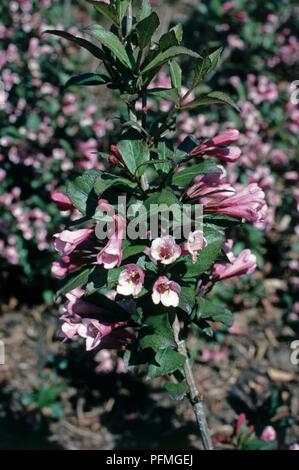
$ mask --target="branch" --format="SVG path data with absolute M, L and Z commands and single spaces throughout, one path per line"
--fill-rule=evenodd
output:
M 202 442 L 205 450 L 213 450 L 213 447 L 209 431 L 205 414 L 204 406 L 203 397 L 199 392 L 197 388 L 188 356 L 188 353 L 186 347 L 185 342 L 179 338 L 180 330 L 180 326 L 179 321 L 176 315 L 172 326 L 175 340 L 178 346 L 178 350 L 181 354 L 185 356 L 186 360 L 184 365 L 184 369 L 186 381 L 189 388 L 189 399 L 193 409 L 197 422 L 198 427 L 200 432 Z

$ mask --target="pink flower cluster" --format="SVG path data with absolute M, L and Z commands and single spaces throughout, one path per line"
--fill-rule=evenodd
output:
M 47 250 L 51 248 L 50 240 L 55 227 L 58 223 L 58 214 L 53 205 L 51 218 L 48 211 L 51 195 L 61 183 L 61 173 L 66 179 L 74 170 L 95 168 L 104 169 L 103 163 L 99 158 L 99 151 L 102 150 L 107 133 L 113 129 L 113 122 L 100 117 L 94 104 L 85 104 L 83 96 L 78 98 L 78 93 L 65 92 L 61 101 L 61 82 L 60 73 L 62 69 L 71 75 L 77 63 L 76 55 L 66 42 L 62 43 L 42 34 L 47 27 L 41 14 L 50 13 L 54 0 L 44 0 L 40 2 L 33 0 L 15 2 L 11 1 L 1 7 L 1 15 L 8 15 L 9 21 L 3 21 L 0 27 L 0 81 L 5 89 L 1 87 L 0 110 L 2 124 L 0 132 L 0 213 L 2 219 L 10 214 L 9 231 L 3 223 L 0 228 L 0 255 L 10 264 L 23 264 L 24 255 L 20 257 L 20 251 L 25 252 L 30 249 L 26 243 L 30 241 L 39 250 Z M 22 175 L 18 180 L 18 186 L 13 186 L 16 175 Z M 10 133 L 13 126 L 16 133 Z

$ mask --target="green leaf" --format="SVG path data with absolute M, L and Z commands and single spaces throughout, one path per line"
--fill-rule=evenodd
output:
M 88 268 L 84 269 L 79 272 L 76 272 L 67 277 L 63 282 L 63 283 L 62 287 L 58 290 L 56 294 L 56 298 L 57 298 L 66 293 L 80 286 L 81 286 L 85 285 L 88 281 L 90 275 L 93 271 L 95 267 Z
M 117 36 L 110 32 L 105 30 L 102 26 L 98 25 L 93 25 L 86 28 L 87 33 L 88 33 L 94 38 L 99 41 L 114 54 L 117 59 L 124 65 L 131 70 L 132 65 L 126 51 L 124 47 L 120 41 Z
M 118 22 L 120 26 L 128 8 L 130 1 L 131 0 L 117 0 L 116 3 L 116 9 L 118 17 Z
M 94 183 L 94 189 L 95 193 L 99 196 L 101 196 L 105 191 L 113 186 L 116 186 L 124 188 L 129 188 L 133 189 L 137 187 L 137 183 L 130 180 L 126 178 L 108 173 L 104 172 L 102 172 L 96 179 Z
M 160 349 L 164 349 L 169 347 L 174 348 L 176 347 L 171 327 L 167 313 L 162 314 L 149 316 L 145 321 L 145 326 L 140 331 L 138 346 L 140 350 L 150 348 L 157 352 Z
M 177 62 L 175 61 L 171 61 L 170 64 L 170 71 L 171 77 L 172 87 L 176 89 L 180 96 L 182 84 L 182 72 L 181 68 Z
M 144 74 L 148 72 L 153 69 L 158 68 L 160 67 L 171 59 L 172 59 L 181 55 L 187 55 L 196 58 L 200 58 L 199 54 L 184 47 L 178 47 L 175 46 L 171 47 L 165 51 L 160 53 L 142 70 L 142 74 Z
M 132 174 L 137 174 L 137 176 L 144 174 L 144 169 L 142 165 L 144 163 L 150 159 L 150 154 L 149 149 L 146 143 L 143 140 L 139 139 L 137 140 L 121 140 L 118 144 L 118 148 L 122 156 L 123 161 L 129 170 Z
M 204 214 L 203 219 L 205 224 L 205 222 L 224 228 L 240 225 L 242 223 L 241 220 L 227 215 L 221 214 Z
M 54 401 L 58 399 L 62 392 L 66 389 L 66 385 L 64 384 L 54 386 L 50 384 L 43 384 L 42 388 L 38 391 L 37 398 L 37 402 L 40 407 L 43 407 L 49 405 Z
M 139 15 L 137 17 L 138 22 L 139 22 L 148 17 L 152 13 L 152 9 L 150 4 L 149 1 L 150 0 L 142 0 L 142 3 Z
M 189 287 L 183 286 L 179 295 L 179 308 L 186 312 L 189 315 L 191 315 L 193 309 L 195 304 L 195 291 L 194 287 Z
M 221 305 L 210 300 L 206 298 L 200 298 L 199 301 L 198 310 L 196 316 L 197 320 L 204 319 L 208 319 L 216 322 L 220 322 L 227 326 L 227 327 L 231 327 L 233 323 L 233 316 L 230 310 Z
M 207 57 L 203 58 L 201 62 L 196 66 L 194 80 L 193 78 L 192 88 L 196 88 L 204 79 L 209 73 L 216 69 L 216 68 L 219 64 L 222 51 L 222 48 L 219 48 Z
M 160 205 L 164 204 L 170 206 L 173 204 L 179 204 L 179 200 L 178 199 L 174 193 L 167 189 L 162 189 L 162 191 L 160 192 L 156 192 L 151 195 L 144 201 L 144 205 L 147 210 L 150 208 L 151 204 L 155 204 Z M 153 209 L 151 213 L 153 216 Z
M 207 247 L 202 250 L 199 254 L 198 260 L 193 265 L 191 260 L 183 277 L 187 279 L 191 278 L 195 278 L 209 269 L 214 262 L 217 258 L 223 244 L 225 240 L 224 233 L 216 228 L 204 226 L 204 235 L 208 243 Z
M 235 110 L 240 111 L 239 108 L 230 97 L 226 94 L 222 92 L 217 91 L 213 91 L 205 95 L 203 95 L 197 98 L 191 102 L 186 104 L 181 108 L 184 110 L 189 109 L 193 109 L 197 107 L 202 106 L 213 104 L 229 105 L 233 107 Z
M 242 447 L 241 450 L 276 450 L 277 448 L 277 441 L 267 442 L 257 438 L 252 437 L 248 439 L 247 439 L 242 443 Z
M 119 23 L 118 20 L 115 10 L 113 9 L 111 5 L 105 3 L 100 1 L 90 0 L 85 0 L 89 3 L 94 6 L 97 12 L 101 14 L 106 18 L 113 23 L 117 25 Z
M 178 102 L 179 96 L 178 91 L 174 88 L 169 89 L 165 88 L 151 88 L 153 89 L 148 89 L 147 92 L 148 95 L 154 96 L 167 100 L 176 102 L 177 100 Z
M 159 160 L 163 161 L 163 164 L 162 162 L 158 164 L 156 168 L 161 171 L 165 173 L 169 172 L 172 166 L 172 161 L 174 152 L 173 147 L 171 142 L 165 139 L 166 140 L 160 140 L 157 145 L 158 151 Z
M 136 24 L 136 31 L 138 40 L 138 44 L 141 49 L 143 49 L 149 44 L 154 33 L 158 27 L 159 27 L 160 23 L 158 15 L 154 12 L 152 12 L 149 16 L 145 18 Z
M 189 167 L 176 173 L 173 175 L 171 184 L 178 187 L 185 187 L 192 183 L 195 177 L 202 174 L 206 174 L 211 173 L 217 171 L 217 165 L 215 159 L 205 159 L 202 163 L 195 165 Z
M 123 257 L 122 259 L 124 260 L 131 257 L 141 253 L 144 253 L 144 251 L 146 247 L 146 245 L 130 245 L 132 246 L 125 247 L 123 250 Z
M 106 270 L 101 266 L 96 266 L 94 270 L 90 273 L 86 287 L 86 294 L 88 295 L 92 294 L 97 291 L 101 288 L 105 286 L 107 282 L 107 275 L 110 271 L 114 271 L 112 270 Z
M 167 391 L 172 399 L 178 401 L 183 399 L 186 395 L 188 391 L 188 387 L 186 383 L 183 382 L 179 383 L 166 382 L 164 386 Z
M 64 90 L 65 89 L 73 85 L 82 86 L 93 86 L 106 84 L 110 82 L 111 82 L 111 78 L 105 75 L 94 73 L 85 73 L 75 76 L 71 77 L 64 86 Z
M 99 170 L 88 170 L 83 175 L 78 177 L 73 181 L 68 183 L 66 189 L 66 193 L 72 202 L 75 207 L 84 215 L 93 215 L 98 203 L 98 199 L 94 191 L 94 186 L 95 182 L 101 173 Z
M 155 358 L 155 363 L 150 364 L 147 375 L 148 379 L 152 379 L 156 377 L 164 376 L 164 375 L 172 373 L 178 369 L 182 368 L 185 362 L 186 358 L 181 354 L 174 350 L 169 348 L 164 348 L 166 349 L 161 349 L 156 353 Z
M 79 37 L 77 37 L 67 32 L 58 30 L 46 30 L 45 33 L 47 33 L 55 35 L 63 38 L 75 43 L 80 46 L 87 50 L 93 55 L 99 59 L 105 61 L 106 57 L 103 51 L 99 48 L 95 46 L 89 41 Z
M 182 40 L 183 32 L 182 27 L 181 25 L 177 25 L 176 27 L 170 29 L 169 31 L 162 35 L 159 41 L 159 48 L 160 52 L 163 52 L 174 46 L 179 46 Z
M 123 270 L 125 268 L 121 267 L 118 267 L 120 268 L 115 268 L 107 270 L 107 284 L 108 288 L 114 288 L 118 283 L 119 276 Z

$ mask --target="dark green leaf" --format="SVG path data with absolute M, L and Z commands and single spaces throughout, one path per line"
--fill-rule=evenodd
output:
M 96 179 L 94 183 L 94 189 L 95 193 L 99 196 L 103 194 L 105 191 L 113 186 L 116 186 L 124 188 L 129 188 L 134 189 L 137 185 L 138 184 L 126 178 L 108 173 L 104 172 L 102 172 Z
M 146 245 L 132 245 L 123 249 L 123 260 L 144 252 Z
M 169 347 L 174 348 L 176 345 L 173 335 L 170 323 L 169 322 L 168 315 L 164 313 L 159 315 L 153 315 L 146 318 L 145 324 L 146 326 L 141 329 L 139 337 L 139 346 L 138 346 L 140 350 L 150 348 L 157 352 L 160 349 L 164 349 Z
M 218 49 L 208 56 L 202 59 L 201 61 L 197 66 L 195 70 L 195 74 L 194 79 L 192 84 L 192 88 L 196 88 L 204 79 L 209 73 L 216 69 L 220 61 L 221 54 L 222 50 L 222 48 Z
M 141 7 L 140 12 L 137 18 L 138 21 L 141 21 L 147 17 L 152 13 L 152 9 L 150 4 L 149 1 L 150 0 L 142 0 L 142 4 Z
M 158 27 L 160 23 L 159 19 L 156 13 L 152 12 L 149 16 L 140 21 L 136 26 L 136 31 L 138 39 L 138 44 L 141 49 L 143 49 L 149 44 L 154 33 Z
M 174 46 L 179 46 L 182 40 L 182 36 L 183 34 L 181 25 L 178 25 L 162 35 L 159 41 L 159 46 L 160 52 L 163 52 Z
M 137 176 L 144 174 L 144 167 L 141 165 L 150 159 L 150 154 L 149 149 L 146 143 L 143 140 L 139 139 L 137 140 L 121 140 L 118 144 L 118 148 L 122 156 L 124 162 L 127 167 L 133 175 L 136 171 Z
M 203 95 L 197 98 L 191 102 L 186 104 L 182 107 L 183 110 L 188 109 L 193 109 L 197 107 L 202 106 L 213 104 L 229 105 L 233 107 L 235 110 L 239 111 L 239 108 L 229 96 L 222 92 L 217 91 L 213 91 L 205 95 Z
M 172 166 L 172 162 L 174 151 L 171 142 L 166 140 L 160 140 L 158 143 L 158 150 L 159 160 L 163 161 L 163 163 L 159 163 L 156 167 L 159 172 L 159 170 L 165 173 L 170 171 L 170 170 Z
M 93 86 L 106 84 L 110 82 L 111 82 L 111 78 L 105 75 L 94 73 L 85 73 L 75 76 L 71 77 L 64 86 L 64 90 L 72 85 L 83 86 L 81 85 L 88 86 Z
M 186 312 L 189 316 L 191 314 L 194 307 L 195 301 L 195 288 L 193 287 L 189 287 L 183 286 L 179 295 L 179 308 Z
M 94 269 L 94 267 L 90 267 L 82 270 L 80 272 L 76 272 L 72 274 L 65 279 L 61 288 L 57 291 L 56 295 L 56 299 L 57 298 L 66 293 L 78 287 L 85 285 L 88 281 L 90 275 Z
M 174 174 L 172 178 L 172 185 L 179 187 L 185 187 L 192 183 L 195 177 L 202 174 L 206 174 L 211 173 L 217 171 L 217 165 L 215 159 L 205 159 L 202 163 L 195 165 L 189 167 Z
M 233 322 L 233 316 L 230 310 L 206 298 L 200 298 L 198 308 L 197 314 L 196 316 L 198 320 L 203 319 L 208 319 L 216 322 L 220 322 L 224 324 L 228 327 L 232 326 Z
M 172 85 L 177 91 L 180 96 L 182 84 L 182 72 L 181 68 L 177 62 L 175 61 L 171 61 L 170 64 L 170 70 Z
M 90 274 L 88 278 L 88 282 L 86 286 L 86 294 L 88 295 L 92 294 L 98 290 L 106 285 L 107 281 L 107 273 L 109 273 L 114 270 L 106 270 L 101 266 L 96 266 L 95 268 Z
M 234 226 L 239 225 L 241 224 L 241 220 L 233 217 L 221 214 L 205 214 L 203 218 L 204 222 L 205 224 L 205 222 L 225 228 Z
M 120 26 L 128 8 L 130 1 L 131 0 L 117 0 L 116 3 L 116 8 L 118 19 Z
M 67 32 L 58 30 L 46 30 L 45 33 L 47 33 L 55 35 L 63 38 L 75 43 L 80 46 L 87 50 L 93 55 L 99 59 L 104 61 L 106 57 L 103 51 L 99 48 L 95 46 L 89 41 L 79 37 L 77 37 Z
M 107 273 L 107 286 L 110 288 L 114 288 L 118 283 L 119 276 L 123 270 L 123 267 L 121 267 L 117 268 L 109 269 Z
M 188 56 L 197 58 L 200 57 L 197 53 L 186 48 L 178 46 L 178 47 L 174 46 L 172 47 L 171 47 L 165 51 L 160 53 L 142 70 L 142 74 L 144 74 L 148 72 L 153 69 L 158 68 L 160 67 L 171 59 L 172 59 L 181 55 L 188 55 Z
M 104 16 L 113 23 L 117 25 L 118 23 L 118 19 L 115 11 L 112 7 L 112 6 L 103 2 L 94 0 L 85 0 L 89 3 L 95 7 L 96 11 L 103 15 Z
M 151 204 L 155 204 L 160 205 L 164 204 L 168 206 L 175 204 L 175 205 L 179 204 L 179 200 L 178 199 L 175 195 L 174 193 L 167 189 L 162 189 L 162 191 L 160 192 L 156 192 L 154 193 L 145 200 L 144 205 L 146 209 L 149 209 Z M 150 213 L 153 214 L 153 211 Z
M 192 265 L 191 260 L 186 272 L 183 277 L 188 279 L 196 277 L 201 274 L 208 270 L 215 261 L 218 255 L 225 240 L 224 233 L 215 228 L 209 227 L 204 226 L 204 235 L 208 243 L 207 247 L 202 250 L 199 254 L 198 260 Z
M 98 25 L 93 25 L 86 28 L 86 31 L 94 38 L 100 42 L 114 54 L 121 63 L 130 69 L 132 68 L 132 65 L 126 51 L 124 47 L 120 41 L 117 36 L 110 32 L 105 30 L 102 26 Z
M 183 367 L 185 361 L 185 357 L 181 354 L 174 350 L 169 348 L 161 349 L 156 353 L 155 358 L 155 363 L 150 364 L 148 371 L 147 377 L 150 379 L 172 373 L 177 370 Z
M 169 89 L 163 88 L 151 88 L 153 89 L 148 89 L 147 92 L 150 95 L 154 96 L 167 100 L 176 102 L 179 98 L 179 95 L 176 89 L 174 88 Z
M 183 382 L 179 383 L 166 382 L 165 384 L 165 388 L 169 394 L 172 399 L 178 401 L 178 400 L 182 400 L 186 395 L 188 391 L 188 387 L 186 383 Z
M 75 207 L 84 215 L 92 215 L 98 204 L 98 199 L 96 195 L 93 190 L 95 182 L 101 173 L 99 170 L 89 170 L 84 173 L 84 175 L 77 177 L 74 181 L 67 183 L 66 194 L 71 200 Z

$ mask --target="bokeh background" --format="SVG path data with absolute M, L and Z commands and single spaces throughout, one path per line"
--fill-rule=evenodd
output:
M 190 449 L 199 445 L 192 414 L 185 402 L 171 402 L 164 392 L 161 379 L 149 384 L 141 377 L 135 377 L 127 372 L 123 359 L 107 351 L 88 355 L 80 344 L 62 344 L 58 334 L 57 308 L 52 301 L 57 282 L 51 272 L 51 264 L 55 258 L 51 243 L 52 235 L 63 226 L 64 220 L 51 198 L 51 194 L 84 169 L 105 167 L 99 155 L 116 141 L 119 125 L 115 116 L 124 112 L 118 97 L 99 87 L 61 89 L 70 76 L 82 72 L 97 70 L 98 65 L 89 54 L 64 41 L 42 34 L 47 28 L 68 29 L 75 34 L 85 25 L 103 20 L 84 0 L 12 0 L 0 4 L 0 332 L 0 340 L 5 341 L 6 363 L 0 366 L 0 449 L 38 448 L 95 449 Z M 204 109 L 203 114 L 182 114 L 178 123 L 183 134 L 209 138 L 230 123 L 240 130 L 242 153 L 240 164 L 228 169 L 231 181 L 257 182 L 265 191 L 269 208 L 267 228 L 263 231 L 247 225 L 235 248 L 237 252 L 249 247 L 257 255 L 259 269 L 253 277 L 219 283 L 213 294 L 224 307 L 228 306 L 235 314 L 235 325 L 229 330 L 219 328 L 211 338 L 194 333 L 191 346 L 197 382 L 206 396 L 209 420 L 216 446 L 240 449 L 299 449 L 299 401 L 298 392 L 299 366 L 291 362 L 291 343 L 299 337 L 299 161 L 298 156 L 299 112 L 294 81 L 299 80 L 299 8 L 295 0 L 237 0 L 224 2 L 219 0 L 151 1 L 162 18 L 161 31 L 178 22 L 183 24 L 185 45 L 204 54 L 223 46 L 223 63 L 205 86 L 226 91 L 238 102 L 241 112 L 219 107 Z M 186 61 L 183 65 L 187 84 L 191 78 L 192 62 Z M 167 109 L 168 102 L 152 103 L 157 112 Z M 162 71 L 157 84 L 167 84 L 168 77 Z

